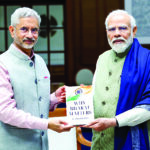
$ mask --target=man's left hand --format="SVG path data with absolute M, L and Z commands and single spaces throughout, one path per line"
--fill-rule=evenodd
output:
M 55 91 L 55 96 L 56 96 L 59 103 L 65 103 L 66 101 L 66 96 L 65 85 L 59 88 Z

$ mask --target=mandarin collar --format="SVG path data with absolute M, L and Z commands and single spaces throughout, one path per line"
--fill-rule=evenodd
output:
M 12 43 L 9 48 L 8 50 L 14 55 L 21 59 L 28 61 L 26 60 L 32 60 L 30 59 L 34 60 L 35 55 L 32 49 L 31 56 L 30 58 L 27 54 L 26 54 L 23 52 Z
M 125 51 L 126 52 L 120 53 L 118 53 L 114 51 L 116 55 L 116 57 L 122 58 L 126 56 L 131 48 L 132 43 Z

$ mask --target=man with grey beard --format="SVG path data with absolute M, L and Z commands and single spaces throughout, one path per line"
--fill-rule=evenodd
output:
M 105 22 L 108 41 L 109 44 L 112 49 L 105 52 L 99 56 L 97 63 L 93 81 L 94 104 L 95 120 L 83 127 L 91 128 L 93 129 L 92 150 L 150 150 L 149 143 L 150 126 L 148 122 L 150 118 L 150 51 L 144 48 L 140 45 L 138 41 L 135 37 L 137 30 L 136 22 L 134 18 L 127 12 L 123 10 L 115 10 L 108 15 Z

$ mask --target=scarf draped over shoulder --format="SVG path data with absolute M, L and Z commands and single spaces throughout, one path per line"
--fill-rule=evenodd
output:
M 150 107 L 150 50 L 147 49 L 142 47 L 139 43 L 137 39 L 135 38 L 131 47 L 126 57 L 123 68 L 121 76 L 121 81 L 119 98 L 116 111 L 116 115 L 117 115 L 135 107 L 139 107 L 145 105 L 146 105 Z M 115 145 L 114 150 L 149 150 L 149 143 L 147 127 L 146 123 L 142 123 L 142 124 L 132 127 L 125 127 L 115 128 Z

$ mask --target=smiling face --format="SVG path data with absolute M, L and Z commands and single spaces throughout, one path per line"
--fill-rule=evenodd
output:
M 14 40 L 14 44 L 21 50 L 25 53 L 29 55 L 30 55 L 31 51 L 33 47 L 36 43 L 38 38 L 38 32 L 39 28 L 38 21 L 36 18 L 32 17 L 27 17 L 25 18 L 20 18 L 20 20 L 19 24 L 16 25 L 16 27 L 12 26 L 9 27 L 9 30 L 11 35 Z
M 107 34 L 108 41 L 113 50 L 114 50 L 118 53 L 121 53 L 125 51 L 133 42 L 133 37 L 135 36 L 136 32 L 136 27 L 132 28 L 134 29 L 132 30 L 130 22 L 130 18 L 127 14 L 123 14 L 123 13 L 121 14 L 113 15 L 109 18 L 108 23 Z

